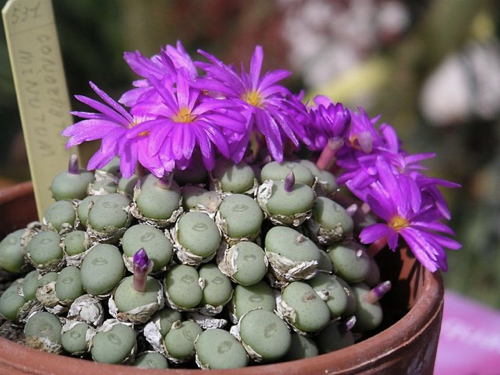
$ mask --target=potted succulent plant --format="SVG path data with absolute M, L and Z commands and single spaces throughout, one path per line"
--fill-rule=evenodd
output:
M 454 187 L 453 183 L 424 176 L 420 162 L 434 155 L 405 153 L 393 128 L 369 117 L 361 107 L 356 112 L 321 96 L 306 104 L 278 82 L 290 74 L 282 69 L 261 75 L 263 49 L 256 47 L 248 72 L 239 71 L 203 51 L 198 51 L 207 61 L 193 61 L 179 42 L 150 59 L 137 52 L 124 54 L 127 64 L 142 78 L 116 102 L 91 82 L 91 86 L 101 101 L 82 96 L 76 97 L 95 112 L 73 112 L 82 120 L 64 130 L 69 147 L 91 140 L 101 140 L 101 147 L 89 161 L 88 170 L 81 170 L 75 157 L 50 185 L 55 201 L 44 214 L 43 223 L 31 223 L 26 230 L 16 231 L 0 243 L 0 267 L 15 272 L 31 272 L 14 282 L 0 298 L 0 314 L 23 327 L 27 348 L 2 339 L 0 365 L 11 373 L 134 373 L 134 368 L 110 364 L 130 364 L 142 367 L 167 368 L 176 373 L 199 372 L 195 368 L 251 373 L 432 373 L 442 313 L 443 288 L 438 269 L 446 270 L 445 248 L 456 249 L 461 246 L 451 238 L 453 231 L 440 221 L 449 218 L 449 211 L 437 186 Z M 29 183 L 0 194 L 3 234 L 22 227 L 35 218 Z M 85 357 L 99 363 L 50 354 L 46 352 Z M 35 363 L 23 361 L 24 356 L 35 359 Z

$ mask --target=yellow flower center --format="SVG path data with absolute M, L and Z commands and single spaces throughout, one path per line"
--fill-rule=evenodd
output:
M 395 231 L 400 232 L 398 231 L 409 226 L 409 222 L 405 219 L 398 215 L 395 215 L 391 220 L 389 224 L 390 228 L 391 226 Z
M 134 121 L 128 125 L 130 129 L 141 123 L 139 120 L 140 119 L 134 119 Z M 144 137 L 149 136 L 150 132 L 148 131 L 144 131 L 138 134 L 139 137 Z
M 349 142 L 351 147 L 354 148 L 358 148 L 359 150 L 359 147 L 356 142 L 357 142 L 357 137 L 354 135 L 350 135 L 349 138 Z
M 253 90 L 243 94 L 242 99 L 249 104 L 253 106 L 258 107 L 261 105 L 263 99 L 259 92 L 255 91 L 257 90 Z
M 196 116 L 193 115 L 187 107 L 184 107 L 180 108 L 178 113 L 174 116 L 173 116 L 172 120 L 178 123 L 191 123 L 195 120 Z
M 354 149 L 359 150 L 361 151 L 362 149 L 359 143 L 359 141 L 356 135 L 351 135 L 349 138 L 349 142 L 351 147 Z

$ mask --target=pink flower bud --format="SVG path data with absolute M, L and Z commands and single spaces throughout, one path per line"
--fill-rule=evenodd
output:
M 153 266 L 153 262 L 149 258 L 145 250 L 141 248 L 134 254 L 133 259 L 133 273 L 134 271 L 133 279 L 133 285 L 135 290 L 139 292 L 144 292 L 146 288 L 147 276 L 151 270 Z

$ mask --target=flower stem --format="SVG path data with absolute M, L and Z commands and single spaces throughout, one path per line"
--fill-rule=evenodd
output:
M 140 177 L 145 176 L 147 173 L 147 171 L 145 167 L 141 164 L 137 163 L 135 169 L 135 174 Z
M 335 155 L 338 150 L 342 145 L 342 141 L 337 140 L 333 139 L 329 139 L 328 143 L 321 153 L 316 163 L 317 167 L 321 170 L 327 170 L 332 167 L 335 161 Z
M 297 148 L 290 140 L 287 140 L 284 145 L 284 156 L 285 160 L 293 157 L 294 153 Z
M 378 239 L 371 244 L 367 250 L 369 256 L 370 255 L 372 257 L 376 256 L 380 250 L 382 250 L 387 244 L 387 238 L 385 237 Z
M 133 285 L 134 289 L 138 292 L 145 292 L 146 289 L 147 275 L 139 275 L 138 273 L 134 273 L 133 280 Z

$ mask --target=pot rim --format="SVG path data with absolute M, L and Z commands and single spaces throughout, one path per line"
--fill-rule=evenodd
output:
M 312 374 L 350 374 L 375 367 L 380 362 L 391 358 L 397 350 L 408 348 L 431 325 L 441 320 L 444 303 L 444 287 L 442 277 L 438 272 L 431 273 L 420 265 L 416 266 L 415 259 L 410 259 L 400 273 L 399 279 L 406 279 L 419 284 L 417 296 L 410 296 L 410 301 L 413 305 L 403 317 L 386 329 L 371 337 L 347 348 L 310 358 L 293 361 L 226 370 L 209 370 L 228 375 L 282 374 L 303 374 L 305 369 Z M 106 375 L 134 375 L 139 371 L 136 367 L 96 363 L 92 361 L 59 355 L 56 360 L 55 355 L 36 350 L 0 337 L 0 367 L 8 368 L 26 374 L 40 374 L 44 373 L 71 375 L 95 373 Z M 6 201 L 9 195 L 7 190 L 17 198 L 33 192 L 31 182 L 26 182 L 10 188 L 0 190 L 0 204 Z M 201 369 L 171 369 L 166 374 L 200 375 Z M 141 369 L 145 375 L 154 375 L 165 374 L 166 370 L 148 369 Z M 400 250 L 402 258 L 408 258 L 408 251 Z

